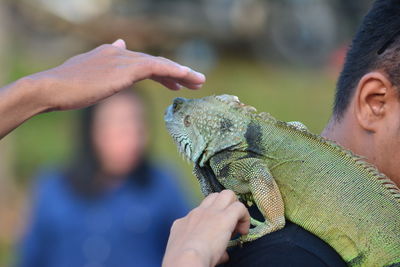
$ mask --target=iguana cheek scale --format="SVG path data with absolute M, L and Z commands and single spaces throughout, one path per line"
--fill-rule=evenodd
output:
M 285 123 L 277 120 L 267 113 L 257 114 L 254 108 L 241 103 L 237 97 L 228 95 L 191 99 L 176 98 L 165 114 L 166 126 L 182 154 L 194 164 L 194 174 L 198 178 L 204 196 L 227 188 L 233 190 L 242 202 L 249 204 L 255 203 L 265 219 L 262 223 L 251 218 L 251 222 L 255 227 L 251 229 L 248 235 L 241 236 L 239 242 L 248 242 L 284 227 L 286 218 L 319 237 L 333 247 L 350 266 L 400 266 L 400 191 L 396 185 L 373 166 L 351 152 L 320 136 L 310 133 L 303 124 L 296 122 Z M 237 244 L 238 240 L 231 243 Z

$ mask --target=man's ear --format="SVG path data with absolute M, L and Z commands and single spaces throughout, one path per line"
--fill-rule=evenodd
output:
M 384 121 L 386 115 L 392 107 L 392 100 L 398 97 L 392 98 L 397 95 L 397 93 L 393 85 L 385 75 L 379 72 L 370 72 L 362 77 L 358 84 L 355 96 L 355 114 L 359 124 L 363 129 L 369 132 L 376 132 L 380 123 Z

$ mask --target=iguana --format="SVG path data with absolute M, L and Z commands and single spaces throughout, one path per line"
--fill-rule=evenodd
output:
M 220 191 L 225 188 L 233 190 L 244 203 L 255 203 L 265 219 L 263 223 L 251 218 L 253 227 L 248 234 L 240 237 L 240 242 L 248 242 L 284 227 L 286 218 L 319 237 L 333 247 L 350 266 L 400 266 L 400 190 L 392 181 L 363 159 L 335 143 L 308 131 L 305 126 L 298 122 L 287 123 L 277 120 L 267 113 L 256 114 L 255 108 L 241 103 L 236 96 L 223 95 L 194 99 L 176 98 L 166 111 L 164 119 L 168 130 L 183 155 L 194 163 L 194 172 L 199 181 L 204 195 Z

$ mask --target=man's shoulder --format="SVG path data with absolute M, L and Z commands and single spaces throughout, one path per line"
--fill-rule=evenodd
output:
M 234 248 L 229 251 L 230 261 L 224 266 L 297 266 L 303 263 L 309 266 L 347 266 L 335 250 L 322 240 L 295 224 L 287 221 L 286 226 L 281 230 L 274 232 L 252 242 L 243 244 L 242 248 L 238 247 Z

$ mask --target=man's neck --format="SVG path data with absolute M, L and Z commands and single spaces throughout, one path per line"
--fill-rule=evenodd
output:
M 328 123 L 320 135 L 330 140 L 334 141 L 347 149 L 351 150 L 355 153 L 359 153 L 361 152 L 357 151 L 356 146 L 354 143 L 354 136 L 349 136 L 350 131 L 349 128 L 350 127 L 349 122 L 343 120 L 343 121 L 338 122 L 336 119 L 332 118 Z
M 400 175 L 385 173 L 386 167 L 378 163 L 377 156 L 372 144 L 369 144 L 369 146 L 364 146 L 368 141 L 364 139 L 365 137 L 360 134 L 360 129 L 356 128 L 357 127 L 355 122 L 345 118 L 339 121 L 333 118 L 332 118 L 320 135 L 330 140 L 334 141 L 343 147 L 350 150 L 356 154 L 365 157 L 366 161 L 374 165 L 384 173 L 398 186 L 400 186 Z

